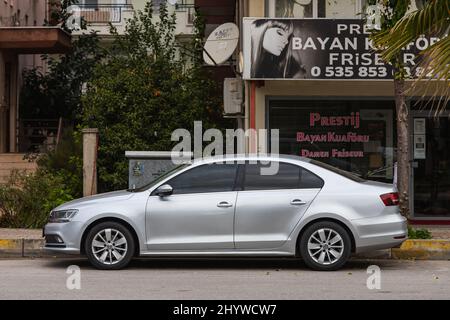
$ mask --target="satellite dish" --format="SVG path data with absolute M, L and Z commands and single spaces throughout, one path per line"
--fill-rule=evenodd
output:
M 234 52 L 238 44 L 239 38 L 239 30 L 237 26 L 233 23 L 225 23 L 216 28 L 209 36 L 204 46 L 203 59 L 208 65 L 212 65 L 221 64 L 228 60 Z
M 179 0 L 167 0 L 167 2 L 171 5 L 176 5 L 178 1 Z

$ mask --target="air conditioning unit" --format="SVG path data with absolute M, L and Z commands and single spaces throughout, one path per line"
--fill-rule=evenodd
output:
M 225 78 L 224 81 L 224 115 L 237 115 L 242 114 L 243 96 L 243 80 L 239 78 Z

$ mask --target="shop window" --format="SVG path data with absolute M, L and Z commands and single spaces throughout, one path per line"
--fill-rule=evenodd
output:
M 269 17 L 296 18 L 323 18 L 348 19 L 361 18 L 360 14 L 363 10 L 367 1 L 365 0 L 266 0 L 266 16 Z
M 450 103 L 447 103 L 446 110 L 440 113 L 435 113 L 435 108 L 438 106 L 427 100 L 422 101 L 411 101 L 410 126 L 411 137 L 410 144 L 411 156 L 413 160 L 411 168 L 412 172 L 413 190 L 412 195 L 413 217 L 437 219 L 443 218 L 447 219 L 450 218 Z
M 388 182 L 393 182 L 395 155 L 394 145 L 395 127 L 394 102 L 386 100 L 374 101 L 306 100 L 269 100 L 268 129 L 279 129 L 280 139 L 279 149 L 281 154 L 290 154 L 302 156 L 317 160 L 354 173 L 363 178 Z

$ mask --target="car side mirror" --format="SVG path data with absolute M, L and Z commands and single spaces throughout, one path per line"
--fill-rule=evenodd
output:
M 155 194 L 161 197 L 168 196 L 172 194 L 173 192 L 173 187 L 168 184 L 164 184 L 156 189 Z

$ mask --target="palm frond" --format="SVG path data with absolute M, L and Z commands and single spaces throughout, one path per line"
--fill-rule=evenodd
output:
M 419 54 L 417 64 L 412 71 L 414 81 L 405 93 L 419 97 L 421 101 L 428 100 L 425 105 L 431 104 L 430 110 L 435 109 L 435 114 L 438 114 L 445 109 L 450 99 L 450 39 L 448 35 L 450 28 L 450 0 L 430 0 L 423 8 L 406 15 L 401 19 L 390 29 L 381 31 L 372 35 L 371 37 L 375 46 L 385 61 L 391 62 L 395 60 L 410 43 L 415 41 L 423 36 L 434 37 L 440 39 Z
M 441 37 L 446 37 L 445 33 L 448 32 L 450 12 L 450 1 L 446 0 L 432 0 L 427 3 L 423 9 L 415 11 L 405 16 L 401 19 L 389 30 L 374 34 L 372 38 L 376 47 L 381 49 L 382 57 L 387 61 L 391 61 L 394 57 L 398 55 L 401 50 L 411 42 L 423 35 L 431 35 Z

